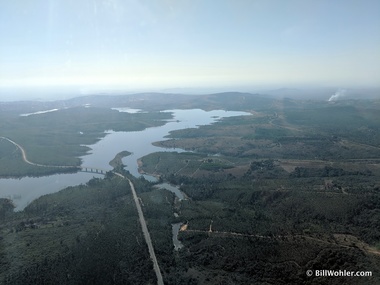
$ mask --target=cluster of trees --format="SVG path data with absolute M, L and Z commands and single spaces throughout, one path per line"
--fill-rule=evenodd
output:
M 8 137 L 22 146 L 25 150 L 30 161 L 44 165 L 75 166 L 79 166 L 81 162 L 79 157 L 85 155 L 89 148 L 85 146 L 94 143 L 104 136 L 106 130 L 125 131 L 133 131 L 142 130 L 148 127 L 163 125 L 167 119 L 171 118 L 171 114 L 164 112 L 154 112 L 133 114 L 120 112 L 106 108 L 92 108 L 77 107 L 73 108 L 66 108 L 53 112 L 26 117 L 20 116 L 18 112 L 4 118 L 5 124 L 0 124 L 0 131 L 3 136 Z M 46 175 L 73 171 L 73 169 L 67 168 L 40 167 L 27 164 L 22 159 L 20 150 L 7 141 L 1 140 L 0 145 L 0 177 L 14 177 Z
M 312 240 L 300 237 L 286 238 L 232 237 L 214 234 L 186 232 L 182 234 L 183 242 L 187 249 L 181 252 L 181 256 L 188 264 L 196 266 L 198 284 L 252 284 L 308 284 L 326 284 L 326 277 L 306 276 L 306 270 L 320 270 L 320 268 L 327 268 L 333 270 L 340 270 L 344 269 L 355 271 L 372 271 L 375 276 L 358 278 L 340 277 L 329 278 L 329 284 L 377 284 L 379 278 L 375 275 L 379 271 L 378 267 L 379 263 L 370 256 L 363 254 L 360 249 L 354 247 L 350 248 L 345 248 L 325 243 L 319 243 Z
M 154 282 L 155 278 L 149 256 L 137 220 L 122 214 L 118 217 L 113 215 L 114 220 L 108 222 L 101 231 L 90 231 L 83 237 L 76 236 L 76 243 L 72 245 L 63 244 L 59 254 L 52 256 L 47 255 L 42 261 L 26 263 L 18 270 L 12 268 L 6 273 L 2 283 L 11 285 L 20 284 L 83 284 L 145 284 L 148 282 Z
M 356 175 L 369 176 L 373 175 L 371 171 L 367 169 L 366 169 L 362 171 L 348 171 L 344 170 L 341 168 L 335 168 L 330 166 L 326 166 L 322 168 L 316 168 L 296 167 L 295 170 L 289 175 L 292 177 L 302 178 L 303 177 L 335 177 L 351 175 Z
M 258 181 L 254 181 L 241 177 L 218 179 L 214 176 L 197 178 L 182 177 L 172 175 L 167 177 L 173 182 L 182 183 L 181 189 L 193 198 L 188 201 L 183 201 L 180 208 L 181 219 L 188 222 L 188 230 L 200 230 L 204 233 L 188 231 L 179 233 L 185 249 L 178 252 L 183 264 L 177 268 L 184 271 L 196 267 L 199 274 L 186 274 L 186 276 L 197 279 L 191 281 L 199 284 L 223 282 L 227 284 L 245 284 L 254 281 L 259 284 L 266 282 L 280 284 L 319 284 L 324 278 L 308 278 L 305 273 L 308 269 L 326 268 L 326 261 L 329 269 L 341 269 L 343 264 L 346 270 L 371 270 L 379 273 L 380 260 L 374 255 L 364 253 L 357 243 L 340 246 L 334 238 L 333 234 L 340 233 L 354 236 L 371 245 L 376 245 L 380 239 L 380 227 L 379 220 L 380 198 L 379 193 L 369 193 L 362 189 L 361 195 L 331 194 L 322 192 L 306 191 L 300 187 L 303 183 L 301 178 L 287 178 L 288 183 L 285 191 L 281 187 L 282 178 L 268 178 Z M 335 278 L 331 284 L 376 284 L 378 277 L 355 280 L 342 278 Z M 250 169 L 255 173 L 263 168 L 276 169 L 275 163 L 269 160 L 252 162 Z M 326 168 L 328 173 L 334 173 L 335 169 Z M 213 233 L 207 233 L 211 223 Z M 349 176 L 357 173 L 344 173 Z
M 6 218 L 7 216 L 12 215 L 12 213 L 15 207 L 12 201 L 12 200 L 4 198 L 0 198 L 0 221 Z
M 193 178 L 177 175 L 168 175 L 170 181 L 182 185 L 182 190 L 191 196 L 191 200 L 183 201 L 179 209 L 180 218 L 173 217 L 174 195 L 162 189 L 153 190 L 151 183 L 143 179 L 135 179 L 127 173 L 123 173 L 132 179 L 139 194 L 154 246 L 164 278 L 165 284 L 200 284 L 220 282 L 235 284 L 269 282 L 280 284 L 297 284 L 320 281 L 308 279 L 304 272 L 311 268 L 318 269 L 325 264 L 319 257 L 323 255 L 332 269 L 345 265 L 345 269 L 372 270 L 377 275 L 379 260 L 372 256 L 365 254 L 354 244 L 343 250 L 334 240 L 332 233 L 350 234 L 370 244 L 376 244 L 380 238 L 379 195 L 375 193 L 358 195 L 333 195 L 303 190 L 299 187 L 302 178 L 287 178 L 288 185 L 293 185 L 292 189 L 281 190 L 282 178 L 267 178 L 256 181 L 226 175 L 223 179 L 214 175 Z M 39 198 L 20 213 L 12 213 L 3 224 L 2 232 L 5 233 L 0 241 L 1 270 L 0 277 L 3 284 L 143 284 L 155 282 L 155 277 L 127 182 L 110 172 L 103 179 L 95 178 L 86 184 Z M 203 233 L 191 232 L 180 232 L 180 238 L 186 247 L 178 252 L 173 251 L 171 223 L 179 221 L 188 221 L 189 229 L 205 231 Z M 272 171 L 277 168 L 275 160 L 253 161 L 250 168 L 253 174 L 264 169 Z M 8 252 L 20 252 L 12 257 L 13 263 L 6 258 Z M 9 201 L 2 200 L 3 209 L 10 209 Z M 14 240 L 13 246 L 5 248 L 2 243 Z M 208 233 L 211 222 L 213 233 Z M 366 285 L 370 279 L 362 279 Z M 22 264 L 19 268 L 11 264 Z M 195 268 L 200 274 L 193 274 Z
M 144 284 L 155 283 L 156 279 L 153 268 L 141 229 L 129 186 L 127 181 L 109 173 L 105 179 L 94 178 L 88 184 L 68 188 L 57 193 L 46 195 L 29 204 L 24 211 L 12 213 L 2 221 L 1 228 L 2 235 L 0 239 L 0 255 L 1 259 L 0 284 L 124 284 Z M 2 209 L 9 212 L 10 208 L 9 201 L 1 200 Z
M 256 180 L 226 176 L 221 180 L 213 177 L 189 178 L 170 176 L 172 182 L 178 182 L 182 183 L 181 189 L 192 198 L 193 202 L 183 204 L 183 207 L 196 208 L 200 205 L 210 203 L 202 207 L 206 220 L 213 216 L 214 224 L 219 224 L 221 230 L 232 228 L 236 231 L 263 234 L 269 230 L 275 235 L 286 233 L 303 233 L 305 229 L 311 229 L 315 233 L 329 234 L 333 232 L 349 232 L 371 244 L 376 243 L 380 238 L 380 234 L 378 222 L 378 210 L 380 206 L 376 201 L 380 200 L 380 194 L 362 187 L 360 194 L 348 195 L 340 191 L 330 195 L 328 191 L 315 190 L 306 188 L 311 181 L 298 178 L 271 178 Z M 195 213 L 200 213 L 199 208 L 196 212 L 186 211 L 190 216 L 184 218 L 192 220 Z M 219 202 L 218 210 L 210 206 L 211 201 Z M 197 214 L 196 219 L 202 218 Z M 367 186 L 371 189 L 371 183 Z M 261 164 L 258 162 L 251 165 Z M 369 184 L 364 181 L 363 185 Z M 363 223 L 354 222 L 359 220 Z

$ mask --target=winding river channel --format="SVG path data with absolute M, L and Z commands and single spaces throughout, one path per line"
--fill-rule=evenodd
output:
M 152 145 L 153 142 L 164 140 L 170 131 L 189 128 L 195 128 L 199 126 L 211 124 L 222 118 L 234 116 L 249 115 L 249 113 L 232 111 L 216 110 L 207 112 L 199 109 L 183 110 L 177 110 L 164 111 L 173 113 L 173 118 L 163 126 L 148 128 L 142 131 L 128 132 L 121 132 L 107 131 L 105 137 L 93 145 L 88 145 L 91 149 L 88 154 L 82 157 L 82 166 L 110 170 L 113 168 L 108 163 L 118 153 L 122 151 L 128 151 L 133 154 L 123 158 L 123 162 L 130 173 L 139 178 L 139 176 L 137 160 L 142 157 L 150 153 L 160 151 L 175 151 L 180 152 L 184 150 L 173 148 L 168 149 L 159 147 Z M 27 177 L 19 179 L 0 179 L 0 198 L 4 197 L 12 199 L 16 207 L 15 211 L 23 209 L 33 200 L 43 195 L 56 192 L 67 187 L 85 183 L 93 177 L 101 177 L 101 175 L 83 172 L 72 174 L 60 174 L 35 178 Z M 117 108 L 118 112 L 131 112 L 130 109 Z M 153 180 L 154 177 L 144 175 L 148 180 Z

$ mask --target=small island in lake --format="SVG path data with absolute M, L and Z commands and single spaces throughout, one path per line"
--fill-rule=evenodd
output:
M 114 168 L 115 168 L 119 167 L 123 165 L 122 161 L 122 157 L 123 158 L 132 154 L 131 152 L 127 151 L 123 151 L 116 154 L 116 155 L 108 164 Z

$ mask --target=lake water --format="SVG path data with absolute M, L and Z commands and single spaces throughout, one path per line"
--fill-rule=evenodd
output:
M 176 224 L 172 224 L 172 239 L 175 251 L 176 250 L 178 250 L 184 247 L 182 243 L 178 240 L 178 236 L 180 228 L 182 225 L 182 223 L 174 223 Z
M 162 151 L 176 151 L 180 152 L 184 150 L 175 148 L 167 149 L 151 145 L 154 142 L 164 140 L 170 131 L 189 128 L 193 128 L 203 125 L 208 125 L 224 117 L 247 115 L 250 113 L 232 111 L 216 110 L 207 112 L 199 109 L 194 109 L 190 110 L 169 110 L 165 112 L 173 112 L 174 118 L 170 120 L 163 126 L 148 128 L 142 131 L 128 132 L 120 132 L 106 131 L 107 135 L 101 140 L 94 144 L 88 146 L 92 149 L 88 154 L 82 157 L 82 166 L 110 170 L 113 168 L 108 164 L 115 156 L 118 153 L 125 150 L 131 152 L 132 154 L 122 159 L 127 169 L 134 176 L 139 177 L 137 161 L 141 157 L 153 152 Z M 0 179 L 0 198 L 6 197 L 13 200 L 17 210 L 21 210 L 29 203 L 35 199 L 43 195 L 56 192 L 67 187 L 85 183 L 93 177 L 101 177 L 100 175 L 88 173 L 78 173 L 74 174 L 62 174 L 36 178 L 8 179 Z M 151 177 L 145 176 L 149 179 L 155 179 Z M 118 111 L 125 111 L 125 108 Z
M 250 113 L 233 111 L 215 110 L 207 112 L 199 109 L 193 109 L 189 110 L 169 110 L 165 112 L 173 112 L 174 118 L 169 121 L 164 126 L 148 128 L 142 131 L 126 132 L 118 132 L 108 131 L 106 137 L 95 144 L 87 146 L 92 149 L 90 154 L 82 157 L 82 165 L 90 167 L 95 167 L 108 170 L 112 169 L 108 162 L 118 153 L 125 150 L 133 153 L 122 160 L 127 167 L 125 168 L 134 176 L 139 177 L 137 161 L 140 158 L 150 153 L 161 151 L 173 151 L 182 152 L 183 150 L 179 148 L 163 148 L 152 145 L 153 142 L 165 140 L 170 131 L 189 128 L 195 128 L 202 125 L 208 125 L 224 117 L 247 115 Z
M 68 174 L 59 174 L 41 177 L 26 177 L 19 179 L 0 179 L 0 198 L 7 198 L 12 199 L 16 207 L 15 210 L 18 211 L 23 209 L 31 202 L 37 198 L 44 195 L 57 192 L 69 186 L 84 184 L 94 177 L 103 177 L 102 175 L 89 173 L 79 172 L 80 173 Z
M 166 183 L 162 183 L 155 185 L 155 187 L 163 189 L 166 189 L 175 194 L 176 196 L 179 200 L 183 200 L 185 199 L 184 195 L 179 189 L 179 187 L 171 185 L 172 184 Z

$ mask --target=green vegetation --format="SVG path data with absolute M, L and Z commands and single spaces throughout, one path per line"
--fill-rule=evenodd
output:
M 121 168 L 123 167 L 122 158 L 130 155 L 131 153 L 127 151 L 123 151 L 119 153 L 108 163 L 114 168 Z
M 179 102 L 187 107 L 221 108 L 250 111 L 253 115 L 227 118 L 209 126 L 172 132 L 166 141 L 155 143 L 162 146 L 178 147 L 197 152 L 157 152 L 141 158 L 141 170 L 159 176 L 160 180 L 179 186 L 189 199 L 180 201 L 169 191 L 158 189 L 143 178 L 136 179 L 122 172 L 133 180 L 152 239 L 165 284 L 379 284 L 380 280 L 380 104 L 376 101 L 353 101 L 321 102 L 284 100 L 276 101 L 244 94 L 225 94 L 200 97 L 180 97 Z M 21 212 L 14 213 L 11 201 L 0 198 L 0 282 L 7 284 L 154 284 L 155 278 L 128 183 L 109 171 L 104 179 L 92 179 L 88 184 L 68 188 L 55 194 L 40 197 Z M 123 114 L 100 108 L 66 109 L 29 120 L 6 114 L 0 124 L 2 135 L 17 141 L 33 154 L 29 159 L 41 163 L 75 164 L 76 157 L 85 150 L 78 146 L 91 143 L 103 136 L 105 130 L 133 130 L 161 124 L 168 114 L 158 113 Z M 3 139 L 0 143 L 0 173 L 13 173 L 23 163 L 20 173 L 28 173 L 26 167 L 17 148 Z M 372 271 L 372 277 L 307 277 L 306 270 L 323 270 Z M 175 252 L 172 241 L 172 223 L 182 222 L 184 226 L 178 237 L 185 247 Z M 130 153 L 121 152 L 110 162 L 118 171 L 123 172 L 121 158 Z M 156 105 L 135 100 L 132 107 L 151 106 L 173 106 L 174 102 L 160 102 Z M 59 152 L 53 156 L 53 150 L 62 146 L 62 159 Z M 12 168 L 7 172 L 2 163 L 9 164 Z M 40 156 L 46 147 L 47 158 Z M 43 134 L 42 138 L 37 136 L 38 131 Z
M 40 176 L 52 174 L 57 173 L 70 173 L 78 171 L 76 167 L 71 168 L 69 167 L 64 168 L 50 167 L 39 167 L 25 163 L 23 160 L 21 152 L 18 148 L 9 142 L 5 140 L 0 140 L 0 177 L 10 177 L 33 176 Z
M 175 285 L 175 276 L 186 276 L 191 284 L 322 284 L 326 282 L 325 277 L 307 277 L 305 271 L 323 268 L 339 270 L 372 271 L 373 277 L 353 278 L 344 277 L 329 279 L 330 284 L 378 284 L 380 273 L 380 252 L 378 248 L 380 240 L 380 179 L 380 136 L 380 110 L 377 105 L 369 105 L 365 102 L 327 104 L 323 103 L 304 102 L 295 104 L 284 102 L 280 109 L 264 110 L 251 116 L 226 118 L 210 126 L 203 126 L 199 128 L 173 131 L 167 141 L 157 142 L 156 145 L 171 147 L 175 146 L 198 152 L 194 154 L 168 153 L 155 153 L 142 158 L 142 169 L 147 172 L 154 173 L 173 184 L 180 185 L 181 189 L 191 199 L 182 201 L 177 211 L 180 219 L 188 228 L 180 233 L 180 238 L 186 247 L 178 253 L 176 272 L 166 277 Z
M 25 149 L 28 160 L 34 163 L 45 165 L 66 166 L 80 166 L 80 161 L 79 157 L 85 155 L 89 148 L 85 146 L 94 143 L 106 135 L 105 131 L 111 130 L 116 131 L 131 131 L 142 130 L 147 127 L 158 126 L 164 124 L 164 120 L 170 118 L 170 114 L 162 112 L 142 113 L 131 114 L 103 108 L 94 108 L 76 107 L 61 110 L 54 112 L 25 117 L 17 116 L 13 113 L 6 115 L 0 126 L 0 134 L 4 137 L 9 138 L 20 145 Z M 6 140 L 0 140 L 0 176 L 31 176 L 46 175 L 54 173 L 67 172 L 72 172 L 74 169 L 66 168 L 40 167 L 27 164 L 23 162 L 20 150 Z M 20 109 L 16 111 L 20 115 Z
M 220 171 L 224 169 L 229 169 L 234 167 L 218 159 L 213 158 L 209 158 L 205 160 L 204 160 L 200 167 L 200 169 L 210 171 Z
M 187 230 L 180 233 L 180 238 L 186 247 L 174 255 L 175 269 L 169 271 L 167 277 L 168 284 L 178 284 L 176 278 L 186 277 L 190 284 L 218 284 L 223 281 L 229 284 L 247 284 L 253 280 L 258 284 L 274 283 L 279 284 L 317 284 L 325 282 L 323 278 L 310 278 L 305 275 L 306 270 L 319 268 L 372 271 L 374 277 L 357 279 L 336 278 L 330 284 L 378 284 L 380 271 L 380 263 L 379 252 L 376 248 L 380 239 L 380 203 L 379 186 L 371 186 L 376 184 L 376 178 L 365 172 L 361 173 L 343 171 L 339 168 L 326 167 L 311 171 L 307 177 L 297 177 L 298 170 L 288 173 L 282 169 L 278 162 L 272 160 L 252 161 L 244 175 L 239 177 L 216 174 L 212 170 L 196 178 L 182 175 L 162 175 L 163 179 L 179 186 L 192 199 L 183 201 L 176 211 L 180 213 L 179 220 L 187 224 Z M 157 211 L 151 218 L 158 220 L 159 215 Z M 160 255 L 173 256 L 168 252 L 161 252 Z M 144 209 L 148 209 L 153 205 L 147 204 Z
M 1 211 L 9 213 L 7 219 L 2 221 L 0 229 L 0 255 L 1 259 L 0 284 L 132 284 L 140 284 L 155 283 L 155 278 L 148 252 L 139 223 L 136 210 L 127 181 L 108 173 L 105 179 L 93 179 L 86 185 L 71 187 L 57 193 L 41 197 L 29 205 L 24 211 L 10 214 L 8 201 L 2 201 Z
M 231 162 L 220 157 L 209 157 L 205 155 L 194 153 L 185 152 L 181 153 L 173 152 L 157 152 L 148 155 L 142 158 L 142 167 L 143 171 L 154 174 L 163 173 L 161 172 L 185 175 L 192 175 L 197 173 L 201 173 L 203 170 L 216 172 L 221 171 L 224 169 L 229 169 L 233 167 Z
M 157 145 L 167 147 L 177 147 L 208 154 L 221 154 L 235 158 L 266 159 L 264 158 L 281 159 L 323 160 L 334 161 L 352 159 L 378 159 L 380 155 L 379 143 L 380 139 L 380 107 L 376 105 L 369 107 L 364 103 L 355 102 L 349 106 L 330 105 L 321 103 L 316 106 L 308 102 L 301 104 L 304 108 L 298 107 L 284 108 L 255 112 L 253 116 L 232 117 L 224 119 L 212 125 L 201 127 L 197 129 L 185 129 L 171 132 L 169 140 L 155 143 Z
M 14 208 L 14 206 L 11 200 L 3 198 L 0 198 L 0 221 L 7 218 L 7 217 L 12 215 Z

